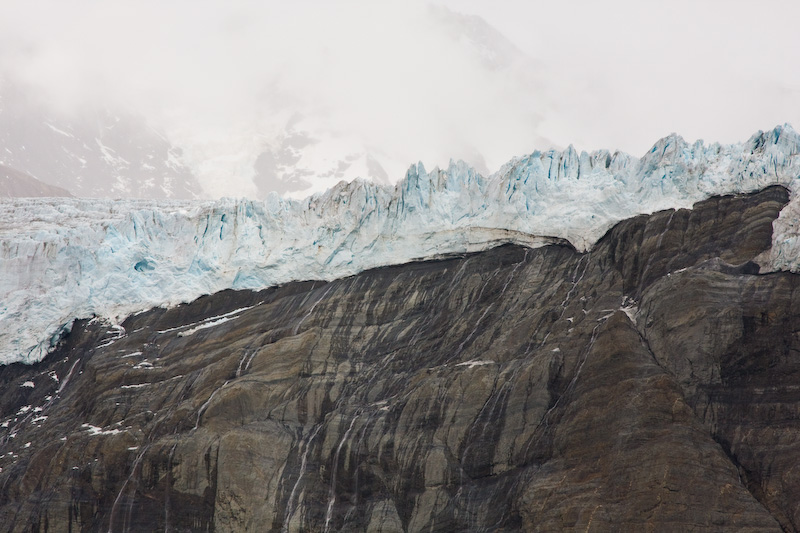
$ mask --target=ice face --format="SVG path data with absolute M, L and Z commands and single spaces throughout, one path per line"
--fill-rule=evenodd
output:
M 689 144 L 675 134 L 660 140 L 640 159 L 618 152 L 539 151 L 511 161 L 487 179 L 462 162 L 428 172 L 418 163 L 395 187 L 355 180 L 299 201 L 272 195 L 263 201 L 224 199 L 218 202 L 58 199 L 0 199 L 0 363 L 34 362 L 44 357 L 55 339 L 76 318 L 101 317 L 114 321 L 149 307 L 175 304 L 227 288 L 256 289 L 300 279 L 335 279 L 369 268 L 446 254 L 483 250 L 508 241 L 536 247 L 553 241 L 549 237 L 569 240 L 579 250 L 588 250 L 614 223 L 634 215 L 669 208 L 686 207 L 713 194 L 748 192 L 776 183 L 797 191 L 800 177 L 800 135 L 787 125 L 757 134 L 741 145 Z M 800 205 L 794 195 L 777 222 L 771 259 L 774 268 L 799 269 L 800 262 Z

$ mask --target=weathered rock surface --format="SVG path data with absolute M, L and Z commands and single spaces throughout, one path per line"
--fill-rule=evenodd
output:
M 770 248 L 772 223 L 788 200 L 787 190 L 774 186 L 754 195 L 716 198 L 698 203 L 693 210 L 665 211 L 619 223 L 586 255 L 562 244 L 534 249 L 508 245 L 478 254 L 377 269 L 338 281 L 294 283 L 259 292 L 222 292 L 173 309 L 155 309 L 129 318 L 119 331 L 96 322 L 79 322 L 50 357 L 34 366 L 12 365 L 0 370 L 0 523 L 9 531 L 418 531 L 705 530 L 792 531 L 800 528 L 800 329 L 799 276 L 788 273 L 759 274 L 758 258 Z

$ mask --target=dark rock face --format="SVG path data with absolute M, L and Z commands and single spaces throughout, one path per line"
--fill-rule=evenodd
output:
M 560 245 L 531 250 L 510 245 L 470 256 L 377 269 L 330 283 L 302 282 L 258 292 L 222 292 L 170 310 L 157 309 L 128 318 L 122 333 L 95 322 L 77 322 L 58 350 L 37 366 L 9 365 L 1 371 L 0 522 L 9 531 L 322 531 L 797 530 L 800 526 L 800 316 L 797 275 L 786 273 L 758 274 L 758 256 L 770 247 L 771 225 L 789 194 L 776 186 L 753 195 L 710 199 L 690 209 L 637 217 L 615 226 L 588 255 Z

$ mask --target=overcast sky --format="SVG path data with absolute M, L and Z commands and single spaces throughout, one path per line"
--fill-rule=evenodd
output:
M 788 122 L 800 129 L 800 31 L 796 30 L 800 14 L 800 2 L 789 0 L 744 1 L 740 0 L 600 1 L 525 2 L 510 1 L 443 0 L 450 8 L 478 14 L 547 67 L 560 111 L 557 123 L 542 125 L 547 135 L 560 143 L 574 143 L 582 148 L 615 147 L 639 156 L 658 138 L 675 131 L 686 138 L 731 143 L 746 139 L 752 132 Z
M 142 114 L 184 148 L 210 195 L 254 193 L 252 164 L 262 148 L 280 144 L 288 129 L 301 130 L 318 141 L 302 163 L 312 170 L 341 154 L 372 153 L 395 182 L 409 164 L 422 160 L 427 166 L 446 165 L 449 158 L 462 158 L 485 171 L 494 171 L 509 158 L 536 150 L 573 144 L 579 149 L 620 149 L 640 156 L 659 138 L 676 131 L 689 140 L 741 142 L 755 131 L 788 122 L 800 128 L 800 3 L 793 1 L 673 0 L 669 2 L 585 1 L 436 0 L 454 13 L 432 12 L 423 1 L 187 1 L 4 1 L 0 1 L 0 68 L 5 78 L 32 88 L 37 98 L 65 113 L 79 114 L 85 106 L 101 104 Z M 458 13 L 479 16 L 498 32 L 488 29 Z

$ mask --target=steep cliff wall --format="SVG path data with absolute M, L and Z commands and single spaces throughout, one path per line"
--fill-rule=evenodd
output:
M 564 244 L 531 249 L 511 244 L 479 253 L 376 269 L 331 282 L 296 282 L 258 292 L 228 290 L 170 309 L 154 309 L 128 318 L 118 329 L 96 321 L 80 321 L 43 362 L 30 366 L 14 364 L 0 370 L 0 521 L 10 531 L 325 531 L 708 530 L 797 530 L 800 525 L 800 409 L 798 399 L 800 308 L 796 273 L 758 273 L 772 243 L 772 223 L 788 200 L 787 190 L 774 186 L 756 194 L 711 198 L 689 210 L 665 211 L 620 222 L 586 254 Z

